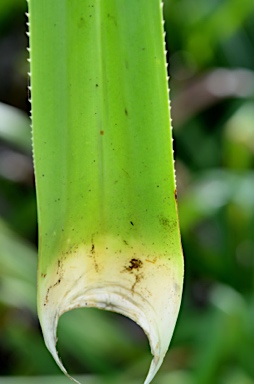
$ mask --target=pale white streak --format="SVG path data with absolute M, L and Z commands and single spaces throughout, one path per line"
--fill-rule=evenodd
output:
M 82 246 L 66 259 L 59 259 L 54 267 L 48 273 L 46 277 L 40 277 L 39 292 L 39 316 L 46 344 L 60 368 L 66 375 L 67 373 L 56 351 L 56 330 L 59 317 L 65 312 L 78 307 L 93 307 L 116 312 L 128 317 L 141 326 L 149 340 L 153 359 L 145 383 L 149 384 L 158 370 L 162 362 L 169 345 L 175 325 L 181 300 L 182 288 L 182 262 L 170 255 L 161 257 L 147 258 L 143 250 L 136 252 L 136 259 L 133 259 L 129 248 L 119 256 L 113 251 L 97 248 L 96 244 L 92 254 L 89 247 Z M 114 244 L 115 240 L 107 239 L 106 244 Z

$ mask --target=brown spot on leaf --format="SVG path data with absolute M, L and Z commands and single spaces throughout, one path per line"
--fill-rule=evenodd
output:
M 159 220 L 161 225 L 165 228 L 169 228 L 170 224 L 170 222 L 168 218 L 163 216 L 160 216 Z
M 134 293 L 135 288 L 136 286 L 144 277 L 142 273 L 138 273 L 140 274 L 136 274 L 135 277 L 135 281 L 131 288 L 132 293 Z
M 104 135 L 104 131 L 102 129 L 100 132 L 100 135 Z
M 85 21 L 83 17 L 82 16 L 79 20 L 78 25 L 79 28 L 83 28 L 85 25 Z
M 45 307 L 48 303 L 48 300 L 49 292 L 51 288 L 51 286 L 50 286 L 47 291 L 46 297 L 45 298 L 44 305 Z
M 164 231 L 171 233 L 173 233 L 176 229 L 178 225 L 178 224 L 177 220 L 171 220 L 168 218 L 162 215 L 158 217 L 159 221 L 160 224 Z
M 53 285 L 53 287 L 58 285 L 58 283 L 59 285 L 61 281 L 60 277 L 57 282 Z
M 61 282 L 61 278 L 60 278 L 55 282 L 57 283 L 55 283 L 48 288 L 44 303 L 44 305 L 45 307 L 48 303 L 48 299 L 50 292 L 52 289 L 54 287 L 60 284 Z
M 143 264 L 141 260 L 139 259 L 132 258 L 130 261 L 130 265 L 127 267 L 125 267 L 126 270 L 130 272 L 134 270 L 135 269 L 139 270 L 142 266 Z
M 92 235 L 91 244 L 92 242 L 91 247 L 91 255 L 93 259 L 94 263 L 94 266 L 97 273 L 99 271 L 99 267 L 96 259 L 95 246 L 93 241 L 93 237 Z
M 107 15 L 108 19 L 112 21 L 117 28 L 117 22 L 116 18 L 112 15 L 108 13 Z

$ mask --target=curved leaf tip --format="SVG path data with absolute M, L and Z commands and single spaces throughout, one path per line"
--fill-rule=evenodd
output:
M 166 264 L 164 259 L 156 257 L 150 261 L 144 253 L 134 259 L 129 249 L 121 258 L 116 259 L 114 253 L 109 251 L 102 253 L 98 250 L 94 255 L 95 259 L 89 256 L 91 250 L 84 246 L 72 253 L 72 257 L 63 262 L 58 260 L 56 264 L 46 276 L 40 276 L 39 307 L 39 316 L 46 344 L 52 355 L 63 372 L 69 376 L 58 355 L 56 348 L 57 339 L 56 334 L 59 317 L 65 312 L 81 307 L 94 307 L 119 313 L 134 321 L 143 329 L 149 340 L 153 359 L 145 383 L 149 384 L 160 367 L 169 345 L 176 321 L 181 300 L 182 286 L 181 287 L 182 275 L 181 265 L 173 259 Z

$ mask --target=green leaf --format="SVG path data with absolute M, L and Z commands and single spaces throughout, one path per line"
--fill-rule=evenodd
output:
M 38 312 L 46 344 L 61 369 L 66 372 L 56 352 L 56 330 L 58 319 L 63 313 L 77 307 L 95 307 L 120 313 L 129 317 L 140 325 L 148 336 L 154 357 L 145 384 L 149 383 L 161 365 L 173 332 L 181 300 L 183 273 L 183 263 L 176 204 L 176 190 L 174 177 L 166 65 L 161 4 L 159 0 L 150 0 L 149 4 L 144 0 L 109 0 L 69 1 L 29 0 L 33 137 L 40 237 L 38 283 Z

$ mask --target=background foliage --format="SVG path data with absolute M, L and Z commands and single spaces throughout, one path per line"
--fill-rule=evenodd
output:
M 167 0 L 164 7 L 167 37 L 175 152 L 178 189 L 179 212 L 186 266 L 185 288 L 181 312 L 171 346 L 161 370 L 153 382 L 159 384 L 249 384 L 254 383 L 253 351 L 254 347 L 254 126 L 254 0 Z M 43 383 L 67 383 L 44 346 L 36 314 L 35 290 L 36 286 L 36 245 L 37 241 L 36 208 L 31 151 L 27 71 L 26 4 L 25 0 L 1 0 L 0 5 L 0 384 Z M 59 350 L 64 362 L 71 372 L 88 375 L 86 379 L 88 384 L 129 382 L 140 383 L 150 361 L 149 349 L 145 336 L 135 324 L 118 315 L 91 309 L 73 311 L 63 316 L 59 328 Z

